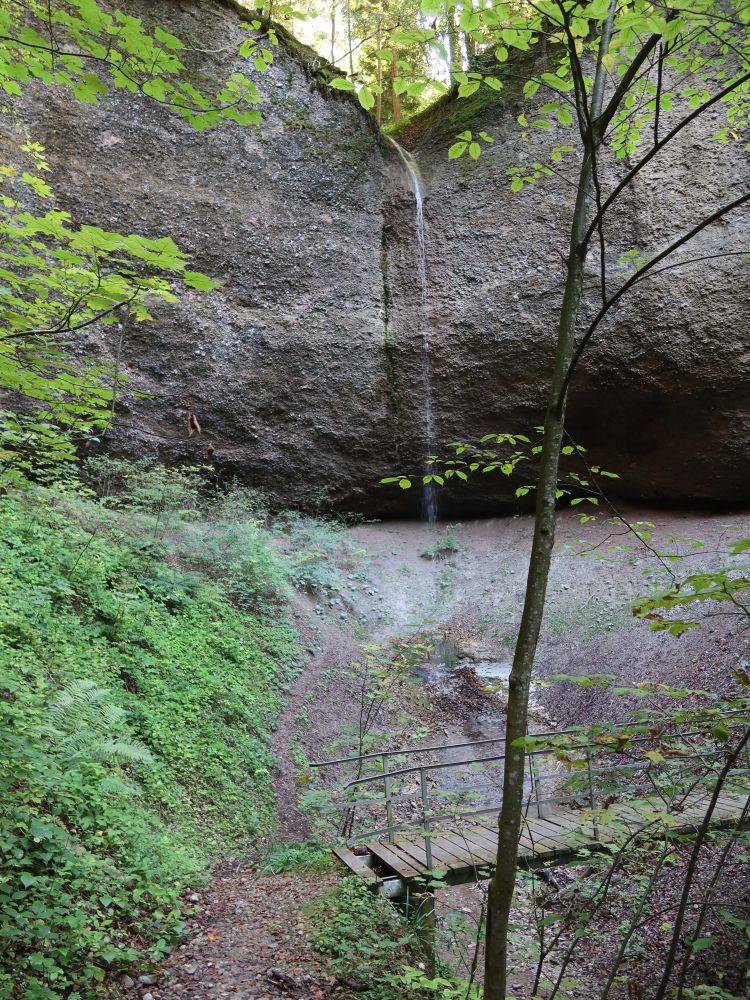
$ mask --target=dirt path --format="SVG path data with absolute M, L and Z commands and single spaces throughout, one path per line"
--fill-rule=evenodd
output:
M 320 999 L 331 997 L 346 1000 L 350 995 L 344 985 L 325 975 L 308 943 L 302 913 L 303 908 L 327 891 L 336 880 L 333 875 L 318 875 L 314 880 L 282 875 L 264 875 L 244 864 L 226 864 L 218 869 L 211 885 L 197 903 L 197 914 L 191 922 L 191 939 L 176 950 L 164 964 L 156 984 L 144 984 L 154 1000 L 214 1000 L 219 997 L 237 1000 L 279 1000 L 283 997 Z
M 293 685 L 271 741 L 271 749 L 279 764 L 275 784 L 278 822 L 277 840 L 288 842 L 302 841 L 311 835 L 311 821 L 298 807 L 300 759 L 294 752 L 295 747 L 309 760 L 320 758 L 326 745 L 340 735 L 347 709 L 357 697 L 348 673 L 350 664 L 361 656 L 361 644 L 348 629 L 315 613 L 316 601 L 300 595 L 295 602 L 295 619 L 307 660 L 306 666 Z

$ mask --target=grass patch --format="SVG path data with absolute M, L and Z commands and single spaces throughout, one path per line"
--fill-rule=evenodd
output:
M 329 845 L 325 845 L 314 841 L 310 841 L 297 844 L 278 844 L 269 851 L 263 861 L 262 872 L 275 875 L 287 872 L 322 873 L 330 870 L 333 865 L 333 856 Z
M 456 526 L 450 524 L 441 535 L 429 546 L 422 551 L 421 556 L 426 559 L 435 560 L 444 559 L 459 552 L 460 550 L 460 544 L 457 537 Z

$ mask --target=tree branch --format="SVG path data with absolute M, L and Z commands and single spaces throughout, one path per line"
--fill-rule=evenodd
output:
M 602 215 L 607 211 L 623 190 L 648 162 L 670 142 L 680 132 L 702 114 L 745 83 L 750 81 L 750 71 L 738 77 L 689 114 L 675 126 L 644 155 L 640 161 L 633 166 L 605 200 L 600 211 L 596 213 L 590 224 L 586 234 L 586 240 L 590 239 L 598 224 Z
M 575 369 L 588 343 L 603 319 L 611 309 L 633 285 L 644 278 L 649 271 L 714 222 L 735 209 L 750 201 L 750 192 L 746 192 L 731 202 L 721 207 L 707 217 L 653 258 L 639 271 L 624 283 L 598 312 L 584 334 L 571 359 L 559 398 L 564 400 L 566 392 Z

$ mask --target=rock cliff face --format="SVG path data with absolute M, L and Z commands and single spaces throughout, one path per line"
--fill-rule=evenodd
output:
M 423 454 L 423 388 L 413 196 L 402 164 L 355 103 L 316 85 L 314 54 L 281 46 L 269 74 L 262 78 L 264 124 L 247 130 L 226 125 L 201 136 L 153 102 L 116 92 L 92 107 L 46 89 L 25 104 L 30 131 L 47 148 L 62 204 L 78 222 L 174 238 L 200 269 L 223 281 L 219 294 L 187 294 L 178 307 L 159 306 L 153 323 L 123 329 L 122 358 L 134 385 L 152 398 L 122 400 L 107 446 L 116 453 L 158 454 L 166 461 L 205 462 L 209 443 L 218 471 L 269 491 L 276 503 L 380 513 L 417 510 L 418 495 L 376 486 L 382 475 L 418 467 Z M 404 139 L 414 146 L 426 188 L 430 325 L 437 425 L 441 440 L 475 436 L 490 430 L 525 430 L 541 421 L 571 202 L 570 189 L 558 181 L 513 196 L 505 168 L 537 153 L 518 138 L 514 100 L 467 107 L 448 105 Z M 747 260 L 728 257 L 669 272 L 643 284 L 602 329 L 575 384 L 570 410 L 572 433 L 622 476 L 621 491 L 648 499 L 747 501 L 750 487 L 744 468 L 750 449 L 750 410 L 748 406 L 750 282 Z M 611 260 L 634 244 L 649 251 L 748 179 L 747 156 L 734 147 L 707 146 L 705 133 L 685 133 L 676 166 L 655 162 L 608 233 Z M 132 6 L 205 51 L 192 56 L 194 72 L 216 78 L 230 71 L 242 35 L 236 8 L 207 0 L 145 0 Z M 469 513 L 511 498 L 516 483 L 486 481 L 443 499 L 444 512 Z M 447 162 L 445 145 L 467 122 L 497 139 L 477 164 Z M 703 236 L 694 254 L 742 246 L 749 216 L 738 213 Z M 204 434 L 187 439 L 187 410 L 196 412 Z M 109 330 L 96 349 L 112 355 L 118 335 Z
M 574 191 L 558 178 L 545 178 L 542 190 L 531 188 L 512 194 L 506 168 L 548 160 L 544 150 L 567 139 L 537 131 L 538 140 L 521 141 L 516 117 L 527 108 L 505 95 L 484 102 L 450 102 L 406 137 L 414 143 L 425 181 L 432 302 L 435 381 L 442 440 L 499 430 L 523 430 L 540 423 L 551 360 Z M 745 467 L 750 449 L 750 271 L 747 258 L 724 256 L 668 270 L 633 288 L 600 328 L 573 383 L 568 413 L 571 433 L 604 467 L 620 473 L 619 494 L 665 501 L 747 501 L 749 493 Z M 649 257 L 717 208 L 748 189 L 750 156 L 737 145 L 722 146 L 709 139 L 721 123 L 718 115 L 683 132 L 668 159 L 657 156 L 638 176 L 630 193 L 605 227 L 611 292 L 630 271 L 617 262 L 633 246 Z M 748 206 L 701 233 L 680 256 L 680 260 L 746 249 L 750 230 Z M 487 130 L 496 140 L 477 162 L 448 163 L 444 150 L 465 127 Z M 592 316 L 601 303 L 597 284 L 598 254 L 591 254 L 588 267 L 591 289 L 586 295 L 587 315 Z M 606 164 L 605 191 L 631 164 Z M 394 230 L 408 227 L 408 208 L 392 221 Z M 400 259 L 398 282 L 407 283 L 408 265 Z
M 374 457 L 387 439 L 388 397 L 384 344 L 384 282 L 381 267 L 383 220 L 383 162 L 372 123 L 353 101 L 317 86 L 313 53 L 281 47 L 267 76 L 256 75 L 263 92 L 263 125 L 247 128 L 225 126 L 199 135 L 173 113 L 141 97 L 114 91 L 98 105 L 82 105 L 64 94 L 42 90 L 27 111 L 31 132 L 46 146 L 61 204 L 77 221 L 154 236 L 169 235 L 192 257 L 194 267 L 223 282 L 217 295 L 186 294 L 178 307 L 156 308 L 153 323 L 126 325 L 121 362 L 134 386 L 153 398 L 123 400 L 106 446 L 117 453 L 158 454 L 166 461 L 205 462 L 209 443 L 219 470 L 271 491 L 278 503 L 316 505 L 331 495 L 349 506 L 364 506 L 373 482 Z M 231 59 L 245 36 L 237 10 L 211 0 L 159 0 L 127 6 L 213 55 L 192 55 L 191 70 L 217 80 L 238 69 L 248 72 L 247 60 Z M 194 410 L 204 430 L 200 437 L 187 438 L 186 413 Z M 115 354 L 119 334 L 110 327 L 100 350 Z

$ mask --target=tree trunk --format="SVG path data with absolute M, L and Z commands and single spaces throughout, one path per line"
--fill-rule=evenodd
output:
M 396 91 L 394 85 L 394 81 L 397 75 L 397 54 L 395 49 L 390 63 L 389 78 L 389 85 L 391 97 L 392 121 L 396 123 L 400 122 L 402 116 L 400 95 Z
M 381 34 L 382 24 L 382 6 L 378 8 L 377 20 L 376 43 L 377 47 L 376 64 L 376 81 L 378 86 L 378 90 L 376 96 L 375 117 L 377 126 L 380 127 L 382 122 L 382 59 L 379 53 L 382 46 Z
M 455 19 L 455 9 L 451 7 L 447 7 L 445 12 L 446 16 L 450 78 L 452 84 L 455 79 L 455 73 L 463 71 L 463 62 L 461 54 L 459 32 Z
M 335 63 L 335 50 L 336 28 L 336 3 L 332 1 L 331 10 L 331 25 L 330 48 L 330 59 L 331 63 Z
M 349 65 L 349 73 L 352 78 L 354 75 L 353 48 L 352 23 L 352 19 L 351 0 L 347 0 L 346 8 L 347 24 L 348 53 Z
M 507 939 L 509 916 L 515 882 L 518 843 L 522 818 L 525 771 L 525 750 L 513 744 L 526 736 L 530 682 L 542 620 L 555 533 L 555 511 L 559 461 L 564 432 L 565 400 L 560 394 L 573 351 L 577 316 L 581 295 L 585 257 L 576 248 L 586 229 L 591 183 L 591 165 L 584 164 L 580 182 L 555 359 L 553 381 L 544 427 L 544 440 L 537 491 L 535 525 L 523 613 L 509 681 L 502 808 L 499 820 L 498 852 L 495 872 L 490 885 L 487 912 L 484 1000 L 506 1000 Z
M 579 178 L 569 246 L 564 294 L 559 322 L 553 372 L 544 426 L 544 440 L 537 486 L 535 524 L 523 612 L 510 675 L 506 730 L 503 798 L 499 820 L 497 861 L 488 896 L 485 963 L 484 1000 L 505 1000 L 507 991 L 507 959 L 509 919 L 515 885 L 518 844 L 523 813 L 525 766 L 525 747 L 513 745 L 526 737 L 529 693 L 536 650 L 543 617 L 552 552 L 554 547 L 558 473 L 564 430 L 567 377 L 575 347 L 575 334 L 582 292 L 587 244 L 587 232 L 599 139 L 591 125 L 601 113 L 604 82 L 602 58 L 608 50 L 614 11 L 613 0 L 608 21 L 603 26 L 596 74 L 591 96 L 591 111 L 581 123 L 588 136 Z M 583 93 L 581 103 L 589 100 Z

